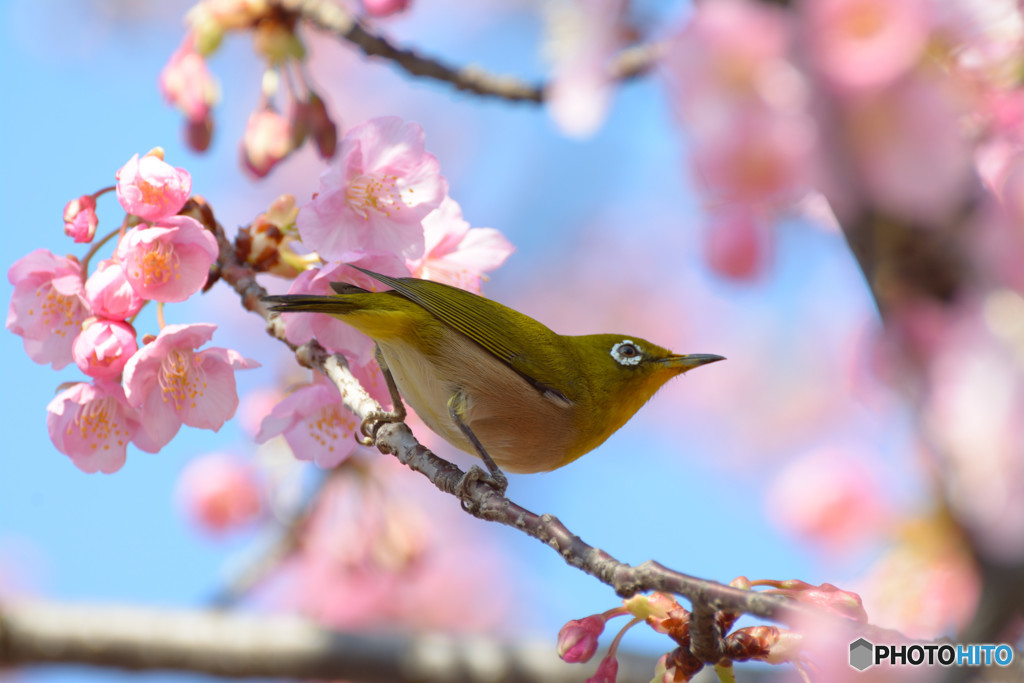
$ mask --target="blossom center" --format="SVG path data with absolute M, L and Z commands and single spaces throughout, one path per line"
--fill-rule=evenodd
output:
M 205 373 L 202 368 L 200 359 L 197 354 L 180 349 L 171 349 L 162 361 L 158 377 L 158 382 L 162 390 L 164 402 L 173 402 L 176 411 L 180 411 L 184 407 L 196 408 L 196 399 L 203 396 L 206 385 Z
M 141 202 L 149 205 L 158 206 L 164 204 L 167 188 L 165 184 L 152 184 L 141 178 L 139 178 L 135 184 L 141 195 Z
M 47 328 L 53 333 L 62 337 L 67 337 L 69 327 L 73 327 L 74 335 L 80 331 L 79 326 L 83 318 L 81 307 L 77 297 L 62 295 L 53 286 L 41 287 L 36 290 L 35 295 L 40 301 L 38 303 L 40 311 L 42 327 Z M 35 307 L 28 309 L 29 316 L 35 315 Z
M 372 210 L 391 218 L 392 213 L 400 210 L 405 203 L 402 197 L 402 192 L 397 185 L 398 177 L 394 175 L 360 175 L 350 182 L 346 191 L 346 199 L 350 208 L 358 214 L 369 220 L 369 212 Z M 414 191 L 410 188 L 405 191 L 411 194 Z
M 329 452 L 334 451 L 334 443 L 343 438 L 350 438 L 355 432 L 355 423 L 348 412 L 343 410 L 339 404 L 330 404 L 321 408 L 319 412 L 310 416 L 307 425 L 309 436 L 322 447 L 326 447 Z
M 167 283 L 172 277 L 176 279 L 180 278 L 179 268 L 180 260 L 172 244 L 157 240 L 153 247 L 140 256 L 136 262 L 137 268 L 133 277 L 142 279 L 144 286 L 160 285 Z
M 120 413 L 115 399 L 111 397 L 107 397 L 90 401 L 81 407 L 74 418 L 73 424 L 69 424 L 66 432 L 69 436 L 76 426 L 79 430 L 81 439 L 89 444 L 89 449 L 95 451 L 101 443 L 104 450 L 109 450 L 111 441 L 116 440 L 118 446 L 124 446 L 129 435 L 128 431 L 120 422 Z

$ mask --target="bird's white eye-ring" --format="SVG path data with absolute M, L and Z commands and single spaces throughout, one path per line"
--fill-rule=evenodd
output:
M 630 340 L 624 340 L 613 345 L 610 354 L 619 364 L 631 366 L 639 364 L 642 359 L 642 352 L 639 346 L 638 346 Z

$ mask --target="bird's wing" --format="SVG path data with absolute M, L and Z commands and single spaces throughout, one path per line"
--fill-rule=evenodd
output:
M 352 267 L 389 286 L 400 295 L 422 307 L 448 326 L 469 338 L 514 370 L 554 402 L 572 403 L 564 394 L 551 384 L 555 378 L 549 365 L 543 361 L 544 351 L 558 335 L 536 320 L 503 305 L 467 291 L 441 283 L 413 278 L 396 278 L 380 274 L 349 264 Z M 507 332 L 516 329 L 517 339 L 510 339 Z M 531 348 L 519 348 L 525 345 Z

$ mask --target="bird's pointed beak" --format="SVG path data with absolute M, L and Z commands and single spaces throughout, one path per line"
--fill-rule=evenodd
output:
M 688 354 L 686 355 L 675 355 L 664 358 L 658 361 L 668 366 L 676 369 L 680 372 L 685 372 L 700 366 L 723 360 L 725 360 L 725 357 L 713 354 Z

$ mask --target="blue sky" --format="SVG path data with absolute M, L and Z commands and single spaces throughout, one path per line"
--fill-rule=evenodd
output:
M 537 316 L 559 331 L 627 331 L 691 351 L 798 366 L 805 351 L 837 374 L 846 360 L 828 349 L 872 320 L 870 301 L 840 237 L 793 221 L 778 227 L 773 269 L 753 285 L 724 282 L 707 273 L 699 256 L 700 201 L 693 195 L 684 162 L 685 142 L 673 127 L 661 83 L 655 76 L 622 88 L 604 129 L 583 143 L 562 138 L 540 108 L 479 100 L 360 59 L 347 46 L 316 42 L 311 72 L 347 126 L 374 115 L 393 114 L 420 121 L 468 221 L 502 229 L 518 251 L 488 284 L 486 294 Z M 181 144 L 179 115 L 160 101 L 156 75 L 178 42 L 184 4 L 13 0 L 0 6 L 0 63 L 9 103 L 0 110 L 0 206 L 4 206 L 6 238 L 0 250 L 3 267 L 37 247 L 82 254 L 62 233 L 61 212 L 68 199 L 112 183 L 114 173 L 131 155 L 161 145 L 172 163 L 185 166 L 226 227 L 247 223 L 280 192 L 293 192 L 303 202 L 315 189 L 320 163 L 307 149 L 261 184 L 245 178 L 237 162 L 237 142 L 246 116 L 257 100 L 260 70 L 245 38 L 230 38 L 210 64 L 224 85 L 215 144 L 206 156 L 193 155 Z M 763 440 L 755 433 L 738 433 L 772 421 L 735 413 L 745 405 L 766 406 L 742 395 L 732 401 L 715 387 L 767 386 L 722 362 L 676 382 L 604 446 L 568 468 L 546 475 L 512 477 L 511 497 L 533 511 L 554 513 L 583 538 L 629 563 L 651 558 L 690 574 L 726 581 L 739 574 L 820 582 L 855 575 L 866 557 L 828 563 L 772 526 L 763 515 L 763 487 L 785 452 L 836 442 L 862 444 L 888 463 L 894 480 L 906 472 L 903 419 L 849 402 L 849 414 L 820 429 Z M 232 423 L 218 433 L 186 429 L 156 456 L 130 449 L 125 469 L 112 476 L 82 474 L 48 442 L 44 409 L 60 382 L 80 379 L 73 367 L 57 372 L 29 361 L 17 336 L 1 334 L 4 452 L 0 459 L 0 574 L 38 594 L 60 600 L 199 606 L 224 582 L 225 570 L 250 545 L 251 536 L 216 543 L 193 533 L 172 501 L 176 476 L 189 458 L 212 450 L 252 453 L 247 437 Z M 494 19 L 475 9 L 455 18 L 451 2 L 423 2 L 389 29 L 399 39 L 448 58 L 534 78 L 543 72 L 537 55 L 538 24 L 523 7 L 511 2 Z M 534 633 L 552 639 L 562 621 L 608 608 L 616 600 L 609 589 L 565 566 L 551 550 L 507 529 L 490 529 L 533 575 L 525 577 L 536 597 Z M 169 322 L 207 321 L 221 324 L 214 343 L 239 349 L 267 366 L 238 376 L 242 390 L 272 385 L 281 355 L 257 318 L 235 311 L 232 296 L 223 288 L 211 296 L 168 308 Z M 120 680 L 107 672 L 37 670 L 19 677 L 32 682 Z M 109 196 L 100 202 L 101 232 L 116 224 L 119 208 Z M 535 295 L 553 289 L 569 309 L 563 318 Z M 579 329 L 582 311 L 623 329 Z M 655 649 L 662 643 L 654 637 L 634 636 L 626 644 Z M 599 297 L 616 288 L 627 292 L 614 305 Z M 151 674 L 145 680 L 195 680 L 172 674 Z M 0 290 L 6 301 L 12 289 L 4 278 Z

